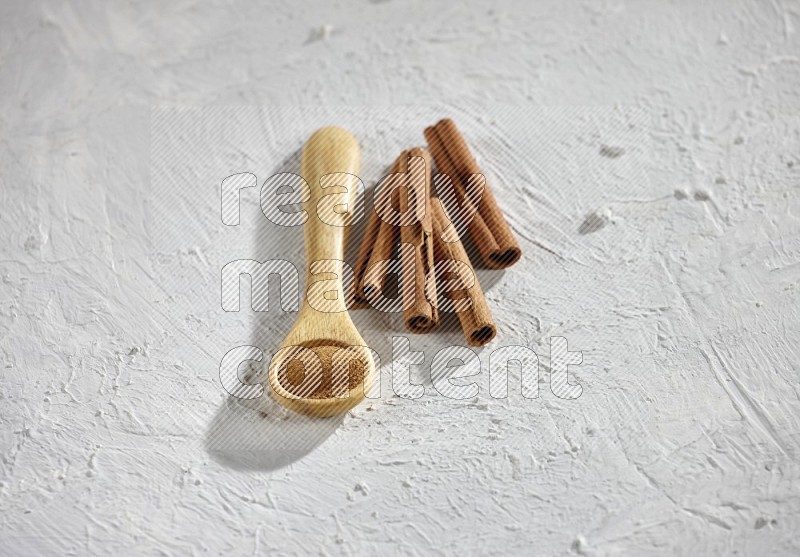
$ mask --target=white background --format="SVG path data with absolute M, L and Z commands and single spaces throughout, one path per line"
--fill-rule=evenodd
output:
M 800 4 L 789 2 L 406 2 L 401 1 L 301 4 L 4 2 L 0 9 L 0 177 L 2 192 L 0 275 L 0 425 L 0 552 L 7 554 L 470 554 L 796 554 L 800 527 L 797 314 L 800 273 L 800 49 Z M 314 422 L 291 416 L 266 402 L 266 417 L 226 397 L 216 374 L 221 355 L 237 344 L 256 344 L 269 352 L 292 323 L 292 314 L 224 314 L 218 305 L 220 264 L 228 257 L 299 257 L 299 230 L 228 230 L 219 223 L 217 189 L 226 169 L 255 172 L 260 179 L 288 166 L 312 128 L 312 116 L 281 126 L 265 116 L 260 134 L 227 135 L 216 159 L 201 159 L 203 135 L 177 134 L 172 189 L 151 178 L 151 106 L 338 106 L 365 107 L 362 119 L 335 111 L 360 137 L 367 183 L 409 142 L 421 142 L 429 107 L 400 118 L 398 107 L 438 106 L 460 118 L 523 246 L 524 261 L 504 273 L 480 273 L 498 322 L 499 338 L 480 353 L 485 367 L 492 347 L 521 344 L 545 356 L 548 336 L 565 336 L 585 362 L 573 370 L 585 391 L 577 401 L 557 400 L 542 382 L 539 400 L 489 398 L 485 385 L 478 399 L 458 402 L 435 395 L 421 368 L 415 372 L 429 394 L 414 402 L 387 394 L 340 419 Z M 391 334 L 402 334 L 399 317 L 357 312 L 357 323 L 380 352 Z M 461 340 L 452 320 L 437 336 L 410 338 L 429 360 L 438 348 Z M 243 202 L 243 227 L 258 217 L 257 198 Z M 580 233 L 590 213 L 608 220 L 599 231 Z M 253 124 L 246 118 L 228 124 L 233 132 Z M 624 149 L 615 159 L 604 146 Z M 382 126 L 367 115 L 387 115 Z

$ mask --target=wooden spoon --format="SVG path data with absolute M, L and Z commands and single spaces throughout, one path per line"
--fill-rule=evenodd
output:
M 375 364 L 370 351 L 348 314 L 342 279 L 345 236 L 356 214 L 356 203 L 359 186 L 360 155 L 358 143 L 348 131 L 335 127 L 325 127 L 316 131 L 303 146 L 301 174 L 309 186 L 310 194 L 302 206 L 309 216 L 304 226 L 306 269 L 306 291 L 297 320 L 271 362 L 268 375 L 270 384 L 278 402 L 294 411 L 318 417 L 330 416 L 345 412 L 365 398 L 375 379 Z

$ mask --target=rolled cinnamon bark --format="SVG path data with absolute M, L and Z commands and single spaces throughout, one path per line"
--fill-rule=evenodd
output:
M 378 206 L 384 201 L 379 197 L 383 192 L 383 188 L 379 192 L 378 187 L 384 183 L 380 182 L 375 189 L 372 201 L 373 208 L 369 218 L 353 269 L 353 307 L 359 308 L 368 306 L 367 291 L 375 291 L 382 290 L 386 277 L 387 268 L 383 268 L 380 273 L 373 273 L 367 274 L 367 270 L 373 267 L 377 262 L 390 260 L 399 236 L 397 227 L 383 220 L 378 213 Z M 390 177 L 395 175 L 398 170 L 399 156 L 389 171 Z
M 462 327 L 467 343 L 473 346 L 481 346 L 493 340 L 496 335 L 496 326 L 479 282 L 462 243 L 458 237 L 454 227 L 449 229 L 450 219 L 445 208 L 438 198 L 433 198 L 431 205 L 432 210 L 437 280 L 453 280 L 464 286 L 459 289 L 446 289 L 448 292 L 440 292 L 440 297 L 447 297 L 455 304 L 456 314 Z M 446 271 L 451 275 L 455 275 L 455 279 L 446 279 L 442 276 Z M 448 270 L 450 261 L 458 262 Z
M 477 208 L 477 212 L 469 224 L 468 229 L 486 266 L 497 269 L 510 267 L 521 258 L 521 249 L 502 212 L 488 184 L 485 184 L 482 196 Z M 438 167 L 450 177 L 454 184 L 455 192 L 461 204 L 468 202 L 466 195 L 466 187 L 471 176 L 482 174 L 463 137 L 451 119 L 442 119 L 434 127 L 425 129 L 425 135 Z
M 424 215 L 416 214 L 411 223 L 400 228 L 400 242 L 413 246 L 413 273 L 408 269 L 403 269 L 403 283 L 401 287 L 404 311 L 403 319 L 405 328 L 412 333 L 422 334 L 431 332 L 439 326 L 439 319 L 435 281 L 429 281 L 426 292 L 426 276 L 433 270 L 434 262 L 433 229 L 431 210 L 431 172 L 432 162 L 430 153 L 424 149 L 417 147 L 408 150 L 402 156 L 406 159 L 400 164 L 401 172 L 406 172 L 407 180 L 406 196 L 401 195 L 399 201 L 399 210 L 404 213 L 411 206 L 424 209 Z M 424 171 L 420 173 L 417 164 L 415 157 L 421 158 L 424 164 Z
M 378 223 L 374 241 L 371 246 L 366 246 L 369 256 L 366 264 L 361 274 L 360 287 L 356 287 L 356 295 L 366 302 L 368 295 L 374 292 L 382 291 L 387 276 L 388 266 L 378 267 L 379 262 L 390 260 L 399 239 L 399 233 L 396 226 L 380 218 L 379 211 L 380 204 L 388 201 L 378 196 L 384 193 L 383 188 L 380 192 L 376 192 L 374 199 L 374 209 L 373 213 Z M 399 162 L 403 155 L 401 154 L 391 167 L 389 179 L 394 180 L 399 170 Z M 366 234 L 360 249 L 365 249 L 364 244 L 370 241 Z M 396 195 L 389 202 L 396 206 Z M 379 269 L 381 272 L 367 272 L 371 269 Z
M 364 291 L 363 286 L 364 276 L 366 272 L 371 254 L 378 237 L 381 221 L 376 210 L 369 211 L 368 219 L 354 268 L 353 281 L 352 308 L 360 308 L 367 307 L 368 303 Z
M 500 247 L 495 240 L 491 232 L 477 209 L 466 195 L 465 187 L 460 178 L 460 173 L 446 151 L 445 146 L 435 127 L 428 127 L 423 131 L 438 169 L 442 173 L 448 176 L 452 185 L 454 193 L 461 208 L 460 212 L 472 217 L 467 228 L 481 254 L 481 258 L 485 260 L 490 254 L 499 251 Z M 440 198 L 445 192 L 436 192 Z

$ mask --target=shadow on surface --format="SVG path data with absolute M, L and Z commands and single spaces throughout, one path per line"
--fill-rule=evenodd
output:
M 267 386 L 261 398 L 249 401 L 228 397 L 218 410 L 206 435 L 205 447 L 210 456 L 217 462 L 235 469 L 244 470 L 275 470 L 288 465 L 304 457 L 324 442 L 341 424 L 343 416 L 328 418 L 311 418 L 294 413 L 280 406 Z
M 258 295 L 269 295 L 269 311 L 255 312 L 251 309 L 250 300 L 255 291 L 248 296 L 243 287 L 240 306 L 252 316 L 253 330 L 248 343 L 263 350 L 263 360 L 246 362 L 240 366 L 240 377 L 245 384 L 260 383 L 265 389 L 258 399 L 246 400 L 228 396 L 215 414 L 205 438 L 205 449 L 215 461 L 235 469 L 248 470 L 274 470 L 288 465 L 302 458 L 324 442 L 341 423 L 343 417 L 313 418 L 300 415 L 286 409 L 277 402 L 269 386 L 267 372 L 271 357 L 277 351 L 297 317 L 297 311 L 284 311 L 280 298 L 281 293 L 277 276 L 271 276 L 266 286 L 267 292 L 259 291 Z M 263 217 L 258 220 L 254 240 L 254 260 L 263 261 L 280 258 L 295 264 L 299 274 L 299 291 L 293 290 L 291 295 L 304 295 L 303 226 L 280 226 Z M 273 170 L 272 175 L 284 172 L 299 174 L 301 169 L 301 150 L 297 149 Z

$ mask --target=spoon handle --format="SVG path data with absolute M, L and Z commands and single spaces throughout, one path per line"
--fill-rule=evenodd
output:
M 360 153 L 357 141 L 348 131 L 337 127 L 325 127 L 316 131 L 304 145 L 302 153 L 302 175 L 309 187 L 309 197 L 302 205 L 308 216 L 304 228 L 306 271 L 306 290 L 305 303 L 318 311 L 333 313 L 346 311 L 346 302 L 343 290 L 343 264 L 346 235 L 354 219 L 363 216 L 363 206 L 357 207 L 363 185 L 358 176 L 360 169 Z

